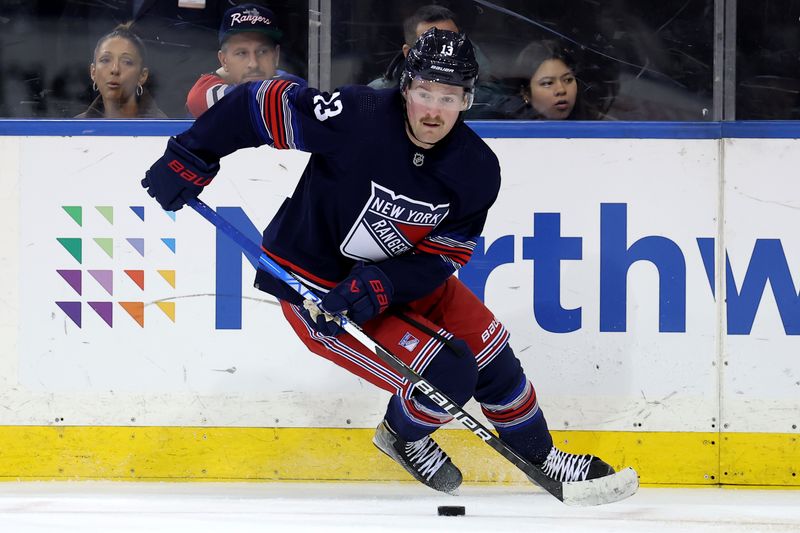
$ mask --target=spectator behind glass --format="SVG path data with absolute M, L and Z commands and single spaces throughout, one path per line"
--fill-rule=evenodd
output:
M 143 42 L 131 29 L 131 23 L 118 26 L 112 31 L 99 39 L 94 51 L 94 59 L 90 66 L 90 76 L 93 82 L 93 89 L 99 93 L 87 110 L 74 118 L 166 118 L 144 86 L 148 78 L 149 72 L 146 66 L 146 52 Z
M 374 80 L 368 84 L 371 88 L 382 89 L 399 87 L 400 78 L 405 62 L 406 55 L 419 36 L 432 27 L 443 30 L 459 32 L 454 12 L 444 7 L 436 5 L 426 5 L 421 7 L 412 15 L 404 21 L 404 35 L 405 41 L 400 52 L 393 58 L 382 77 Z
M 519 86 L 519 97 L 508 98 L 499 106 L 501 113 L 506 114 L 508 118 L 554 120 L 591 120 L 600 118 L 600 113 L 590 109 L 581 96 L 584 90 L 576 74 L 576 65 L 571 55 L 555 41 L 545 40 L 529 43 L 518 55 L 513 68 L 518 77 L 510 83 Z
M 382 89 L 399 87 L 400 79 L 407 54 L 411 47 L 423 33 L 432 28 L 456 32 L 460 31 L 455 14 L 448 8 L 437 5 L 424 5 L 416 10 L 413 14 L 404 21 L 404 35 L 405 41 L 400 52 L 392 59 L 383 76 L 370 82 L 368 86 L 375 89 Z M 464 112 L 464 118 L 469 119 L 498 118 L 507 118 L 494 111 L 494 104 L 500 100 L 504 100 L 503 91 L 509 88 L 495 83 L 483 83 L 478 79 L 474 91 L 474 99 L 471 108 Z M 473 43 L 475 54 L 482 73 L 482 77 L 490 78 L 490 69 L 488 60 L 477 45 Z
M 280 54 L 280 40 L 283 34 L 276 24 L 274 14 L 265 7 L 253 4 L 243 4 L 225 11 L 219 31 L 219 44 L 218 58 L 221 66 L 213 73 L 203 74 L 188 93 L 186 104 L 188 112 L 195 118 L 200 116 L 226 94 L 241 83 L 278 78 L 296 82 L 302 85 L 307 84 L 304 80 L 278 69 Z

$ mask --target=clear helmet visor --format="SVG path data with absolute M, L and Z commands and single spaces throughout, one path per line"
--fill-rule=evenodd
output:
M 461 87 L 428 80 L 424 80 L 420 78 L 414 78 L 405 91 L 406 97 L 415 104 L 434 109 L 439 109 L 459 112 L 468 110 L 472 105 L 474 96 L 471 90 L 467 90 Z

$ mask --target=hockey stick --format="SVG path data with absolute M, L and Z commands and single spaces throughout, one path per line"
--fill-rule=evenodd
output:
M 638 487 L 638 476 L 631 467 L 614 474 L 591 480 L 575 482 L 560 482 L 545 475 L 541 469 L 520 456 L 506 445 L 488 429 L 470 415 L 459 405 L 367 335 L 355 324 L 347 320 L 345 316 L 338 315 L 343 329 L 359 342 L 374 352 L 378 357 L 410 382 L 419 391 L 455 418 L 474 434 L 527 475 L 530 479 L 559 500 L 569 505 L 584 506 L 604 504 L 621 500 L 635 493 Z M 259 258 L 259 267 L 297 291 L 303 298 L 319 304 L 321 299 L 263 252 L 259 245 L 251 241 L 230 223 L 199 199 L 192 199 L 186 203 L 243 248 L 248 253 Z

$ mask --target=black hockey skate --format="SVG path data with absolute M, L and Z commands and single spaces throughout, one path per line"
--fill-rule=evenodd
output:
M 384 421 L 377 427 L 373 440 L 376 447 L 399 464 L 416 479 L 429 487 L 442 492 L 453 493 L 460 485 L 462 481 L 462 475 L 460 471 L 451 461 L 447 455 L 429 435 L 417 441 L 408 442 L 404 441 Z
M 591 455 L 582 455 L 567 453 L 553 446 L 544 462 L 540 467 L 545 475 L 559 482 L 568 482 L 585 481 L 603 477 L 616 473 L 612 467 L 599 458 Z

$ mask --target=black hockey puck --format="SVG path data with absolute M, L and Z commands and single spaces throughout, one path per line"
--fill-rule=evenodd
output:
M 439 506 L 437 510 L 439 516 L 465 516 L 465 506 Z

